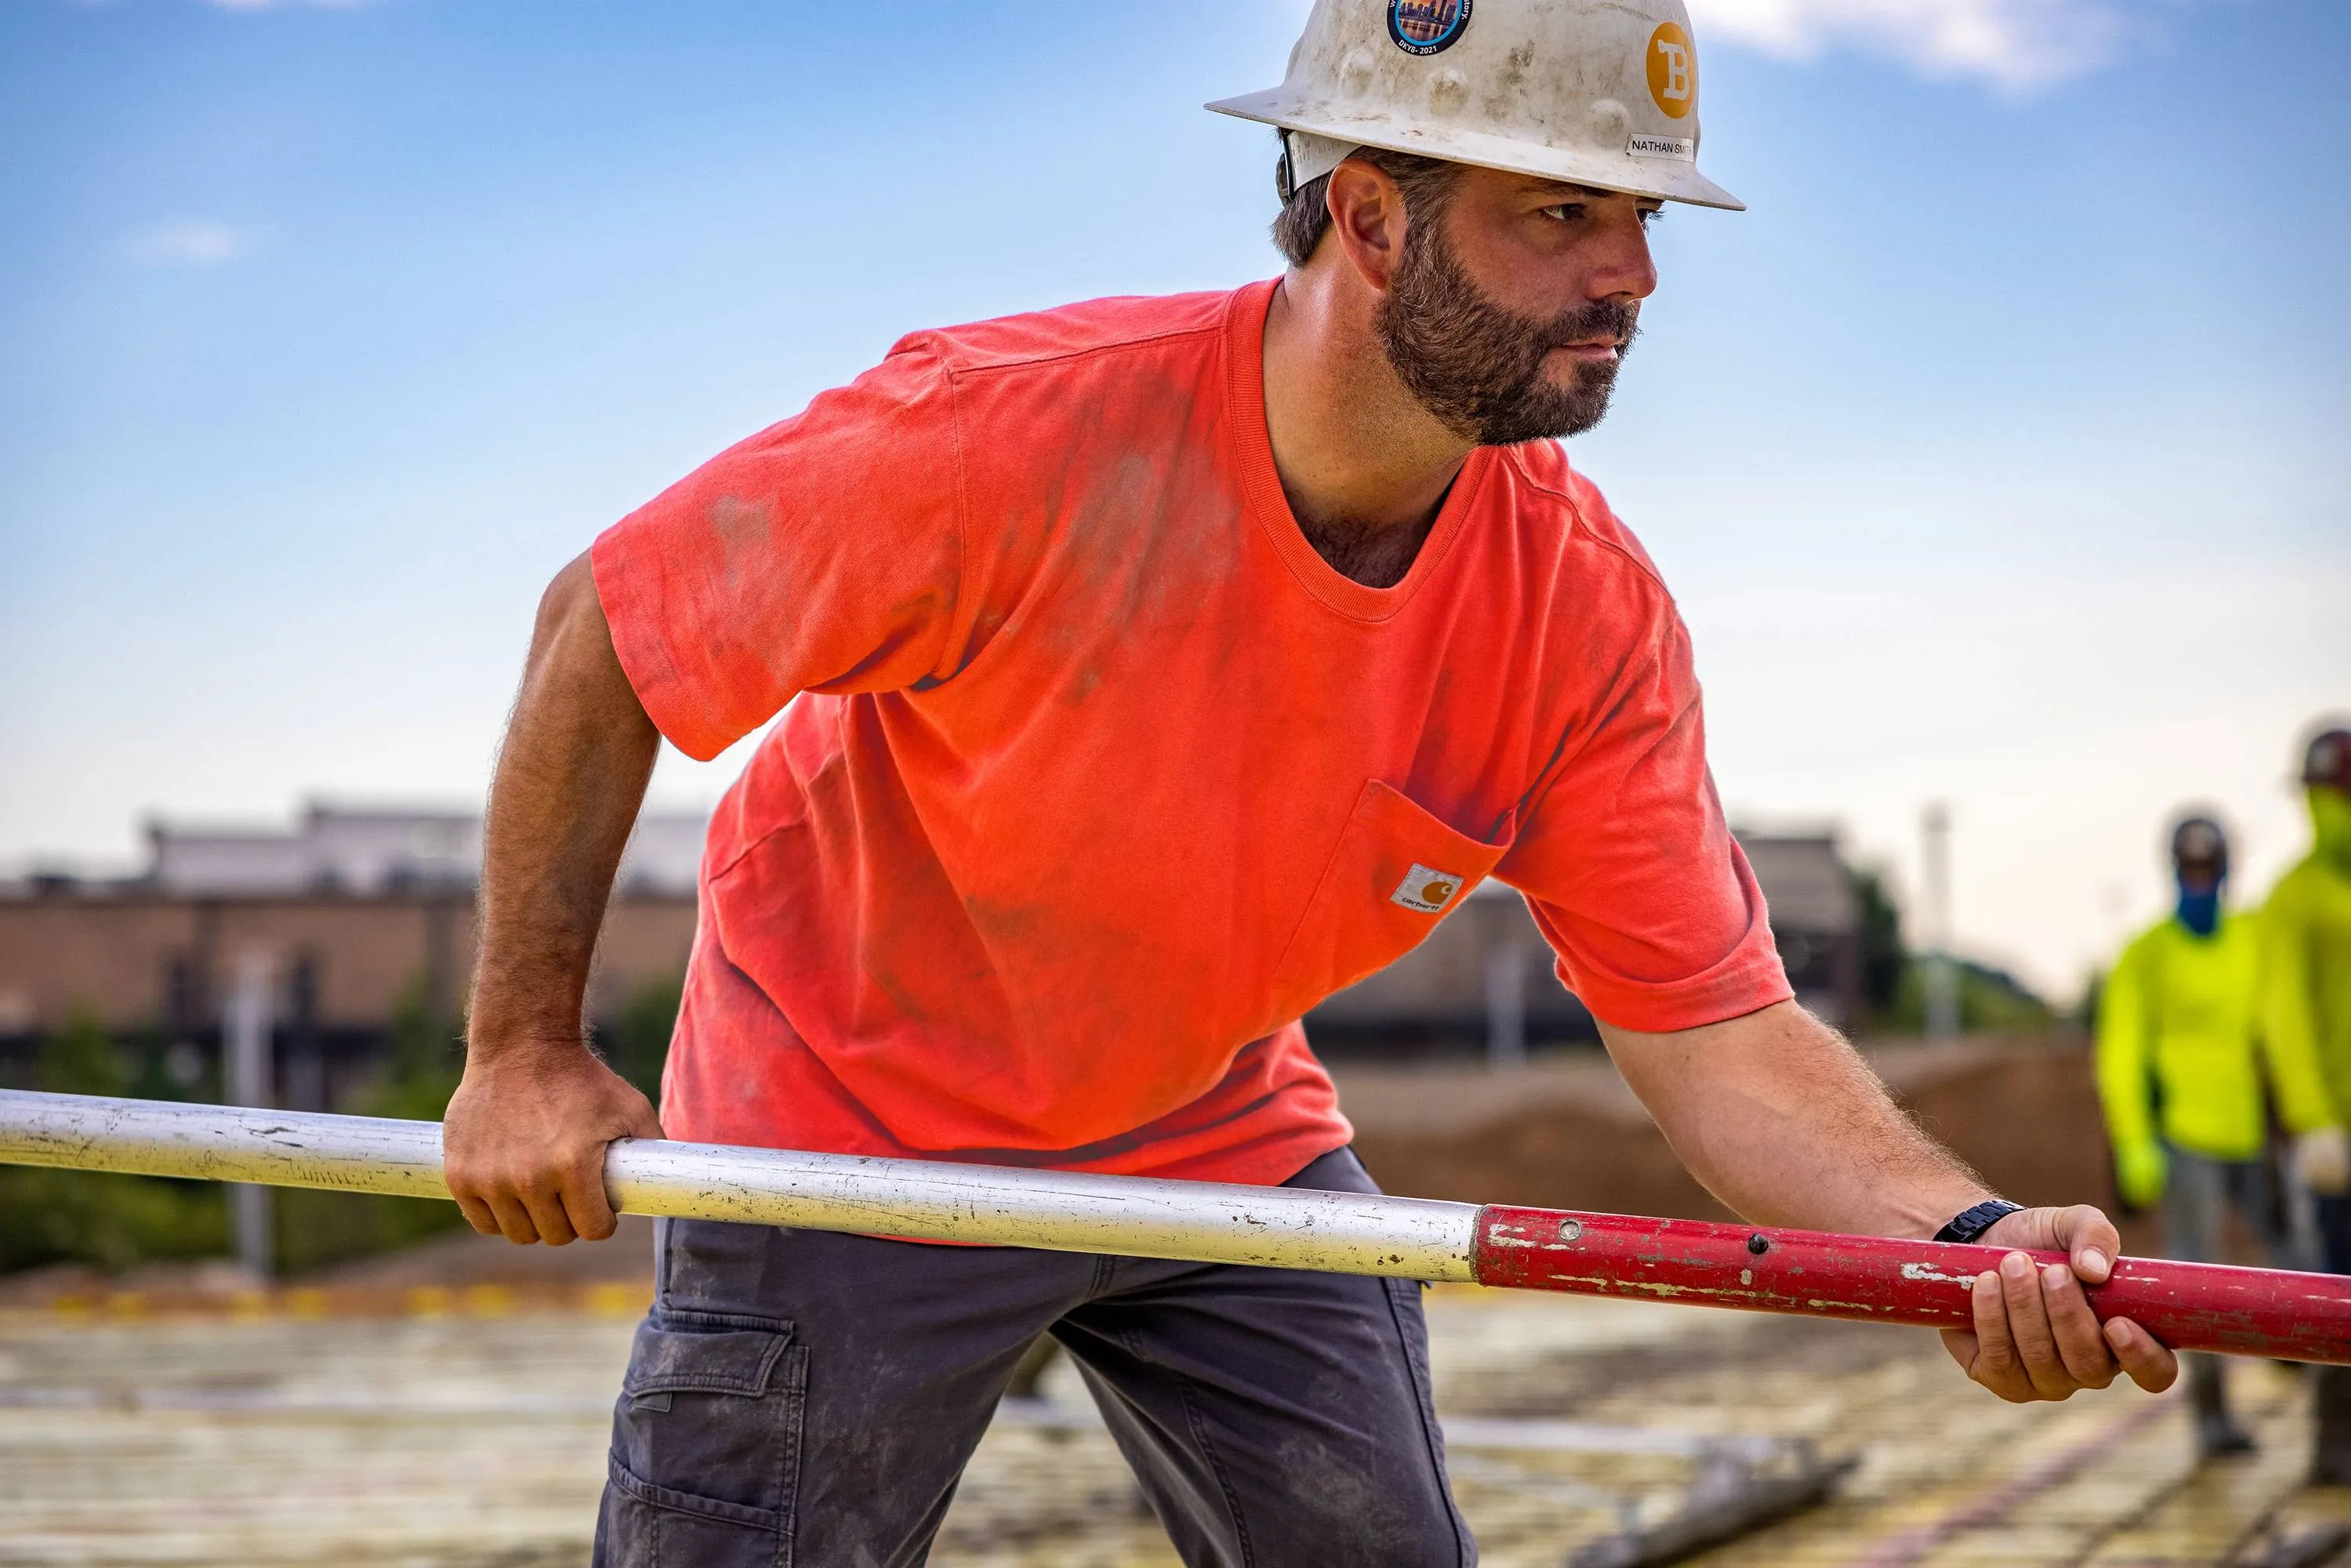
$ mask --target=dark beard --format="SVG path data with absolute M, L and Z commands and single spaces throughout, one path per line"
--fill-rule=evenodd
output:
M 1592 301 L 1546 322 L 1520 316 L 1488 298 L 1470 279 L 1443 235 L 1440 211 L 1411 225 L 1396 273 L 1374 323 L 1392 367 L 1417 401 L 1449 431 L 1480 444 L 1499 446 L 1580 434 L 1599 423 L 1607 411 L 1622 356 L 1637 332 L 1638 303 Z M 1572 386 L 1557 387 L 1543 375 L 1543 359 L 1559 346 L 1612 337 L 1621 344 L 1617 363 L 1579 363 Z

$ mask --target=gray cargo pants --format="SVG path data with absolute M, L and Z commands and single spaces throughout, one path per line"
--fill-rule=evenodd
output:
M 1451 1500 L 1430 1393 L 1419 1287 L 1407 1281 L 1008 1249 L 946 1248 L 820 1232 L 675 1220 L 660 1226 L 656 1304 L 637 1336 L 615 1417 L 609 1476 L 597 1532 L 596 1568 L 910 1568 L 925 1562 L 961 1473 L 1023 1351 L 1050 1332 L 1071 1354 L 1159 1519 L 1190 1568 L 1468 1568 L 1477 1551 Z M 1286 1185 L 1324 1190 L 1377 1190 L 1349 1150 L 1323 1156 Z
M 2232 1208 L 2240 1215 L 2249 1234 L 2264 1250 L 2269 1268 L 2291 1269 L 2307 1266 L 2294 1258 L 2287 1232 L 2277 1223 L 2272 1170 L 2265 1158 L 2244 1161 L 2220 1160 L 2167 1144 L 2169 1174 L 2162 1206 L 2166 1255 L 2179 1260 L 2214 1263 L 2226 1261 L 2224 1241 L 2227 1212 Z

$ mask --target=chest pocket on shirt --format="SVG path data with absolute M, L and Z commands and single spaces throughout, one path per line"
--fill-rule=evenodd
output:
M 1506 820 L 1495 842 L 1484 842 L 1458 831 L 1384 782 L 1367 783 L 1276 970 L 1275 993 L 1282 1023 L 1296 1018 L 1330 995 L 1383 968 L 1417 945 L 1483 881 L 1511 846 L 1516 817 Z

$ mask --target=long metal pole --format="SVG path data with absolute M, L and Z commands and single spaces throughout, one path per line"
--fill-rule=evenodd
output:
M 671 1142 L 621 1140 L 606 1156 L 606 1188 L 617 1209 L 646 1215 L 768 1224 L 887 1236 L 1456 1281 L 1473 1280 L 1474 1207 L 1418 1199 L 1100 1176 Z M 439 1124 L 0 1091 L 0 1162 L 445 1198 Z
M 607 1155 L 606 1189 L 622 1211 L 897 1237 L 1468 1282 L 1762 1312 L 1940 1327 L 1968 1326 L 1972 1280 L 1998 1264 L 2001 1249 L 1544 1209 L 676 1143 L 622 1141 Z M 444 1197 L 439 1124 L 0 1091 L 0 1162 Z M 2351 1278 L 2123 1259 L 2108 1283 L 2087 1292 L 2101 1316 L 2129 1316 L 2171 1347 L 2351 1365 Z

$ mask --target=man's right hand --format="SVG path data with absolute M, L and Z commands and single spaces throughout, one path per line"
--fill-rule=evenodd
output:
M 538 1241 L 559 1247 L 580 1237 L 597 1241 L 611 1237 L 618 1224 L 602 1183 L 606 1147 L 619 1137 L 663 1138 L 664 1133 L 648 1100 L 575 1040 L 549 1044 L 507 1043 L 492 1054 L 475 1050 L 448 1108 L 444 1133 L 445 1180 L 466 1218 L 477 1231 L 525 1245 Z

